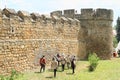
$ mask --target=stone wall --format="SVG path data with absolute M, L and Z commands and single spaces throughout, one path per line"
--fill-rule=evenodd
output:
M 59 53 L 72 54 L 76 55 L 79 59 L 85 59 L 87 58 L 89 53 L 93 53 L 94 52 L 102 59 L 109 59 L 111 58 L 112 46 L 112 24 L 113 14 L 112 10 L 104 9 L 95 9 L 97 10 L 89 9 L 81 9 L 81 14 L 77 14 L 75 10 L 73 9 L 68 10 L 64 10 L 64 14 L 60 11 L 54 11 L 50 13 L 50 17 L 49 15 L 41 15 L 37 13 L 31 13 L 24 11 L 19 11 L 17 12 L 13 9 L 8 9 L 4 8 L 6 9 L 0 10 L 0 64 L 0 74 L 5 74 L 10 73 L 12 69 L 14 69 L 21 72 L 26 70 L 35 68 L 41 55 L 45 55 L 47 60 L 47 61 L 52 59 L 51 58 L 54 54 Z
M 0 12 L 1 13 L 0 16 L 0 74 L 9 73 L 10 73 L 12 69 L 14 69 L 18 71 L 24 71 L 26 70 L 35 68 L 34 62 L 36 64 L 38 64 L 38 61 L 35 61 L 42 55 L 46 55 L 47 60 L 52 58 L 50 57 L 54 54 L 58 53 L 73 54 L 77 54 L 78 52 L 78 42 L 77 38 L 80 26 L 80 23 L 77 21 L 75 19 L 73 23 L 66 18 L 64 17 L 51 16 L 53 17 L 46 15 L 40 15 L 36 13 L 29 14 L 31 13 L 24 11 L 20 11 L 16 12 L 15 10 L 11 9 L 2 9 L 4 10 Z M 63 20 L 65 19 L 66 21 Z
M 113 11 L 108 9 L 95 9 L 97 10 L 89 9 L 81 9 L 80 22 L 81 20 L 81 28 L 79 32 L 79 52 L 78 54 L 79 58 L 83 59 L 87 58 L 89 53 L 93 53 L 93 52 L 97 53 L 98 56 L 102 59 L 110 59 L 111 57 L 112 52 L 113 48 L 112 43 L 112 25 L 113 15 Z M 82 47 L 84 48 L 81 48 Z

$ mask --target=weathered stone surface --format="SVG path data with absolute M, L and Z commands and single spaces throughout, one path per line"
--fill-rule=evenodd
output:
M 41 55 L 46 55 L 47 61 L 48 62 L 54 54 L 58 53 L 73 54 L 78 56 L 78 59 L 85 59 L 88 54 L 89 50 L 91 52 L 99 52 L 98 54 L 101 58 L 105 59 L 109 59 L 111 57 L 109 56 L 111 49 L 112 39 L 111 35 L 112 29 L 111 25 L 112 21 L 111 22 L 112 16 L 112 12 L 109 10 L 104 9 L 103 12 L 101 9 L 96 12 L 89 10 L 81 10 L 83 11 L 81 15 L 77 14 L 77 18 L 75 15 L 75 11 L 73 10 L 65 10 L 65 16 L 64 14 L 63 16 L 61 12 L 56 12 L 51 16 L 41 15 L 33 13 L 30 16 L 29 12 L 23 11 L 19 11 L 16 16 L 16 13 L 14 16 L 14 14 L 7 16 L 3 13 L 0 17 L 0 74 L 6 74 L 10 73 L 12 69 L 14 69 L 21 72 L 26 70 L 35 68 L 38 63 L 39 59 Z M 8 12 L 13 13 L 13 12 L 8 10 Z M 101 15 L 104 14 L 105 18 L 105 20 L 103 16 Z M 93 14 L 97 14 L 97 16 L 95 15 Z M 97 13 L 101 12 L 100 13 L 100 14 Z M 70 12 L 70 17 L 69 15 Z M 105 44 L 108 43 L 110 44 Z

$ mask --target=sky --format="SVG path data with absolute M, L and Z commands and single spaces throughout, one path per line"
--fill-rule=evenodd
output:
M 30 13 L 35 12 L 42 14 L 48 14 L 53 11 L 58 10 L 70 9 L 74 9 L 77 10 L 78 13 L 80 13 L 80 9 L 83 8 L 91 8 L 95 9 L 99 8 L 112 9 L 114 13 L 113 24 L 113 26 L 116 25 L 116 21 L 118 17 L 119 15 L 120 17 L 120 1 L 118 0 L 0 0 L 0 8 L 3 9 L 6 7 L 7 8 L 15 9 L 16 11 L 23 10 L 30 12 Z

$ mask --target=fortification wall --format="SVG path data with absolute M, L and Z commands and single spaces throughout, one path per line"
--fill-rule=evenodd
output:
M 112 52 L 113 48 L 112 43 L 112 25 L 113 15 L 113 11 L 108 9 L 95 9 L 97 10 L 89 9 L 81 9 L 80 22 L 81 20 L 81 28 L 79 32 L 79 52 L 78 54 L 79 58 L 83 59 L 87 58 L 89 53 L 93 53 L 93 52 L 97 53 L 98 56 L 102 59 L 110 59 L 111 57 Z
M 29 12 L 24 11 L 20 11 L 16 12 L 15 10 L 11 9 L 3 9 L 0 13 L 0 64 L 0 74 L 10 73 L 12 69 L 14 69 L 21 72 L 26 70 L 35 68 L 35 64 L 38 64 L 39 55 L 40 56 L 45 54 L 47 59 L 51 59 L 51 56 L 57 53 L 74 54 L 72 53 L 77 54 L 78 52 L 78 34 L 80 26 L 80 22 L 79 22 L 75 20 L 73 22 L 68 19 L 64 17 L 61 18 L 61 17 L 41 15 L 34 13 L 30 14 Z
M 35 68 L 35 64 L 38 64 L 38 60 L 41 55 L 46 55 L 46 57 L 49 61 L 54 54 L 58 53 L 73 54 L 78 56 L 78 59 L 85 59 L 87 58 L 89 53 L 93 53 L 94 52 L 102 59 L 109 59 L 111 58 L 112 46 L 112 29 L 113 11 L 108 9 L 95 9 L 97 10 L 89 9 L 81 9 L 81 14 L 76 14 L 75 10 L 73 9 L 68 10 L 64 10 L 64 14 L 60 11 L 55 11 L 51 13 L 51 16 L 45 15 L 41 15 L 37 13 L 31 13 L 24 11 L 19 11 L 17 12 L 13 9 L 8 9 L 4 8 L 6 9 L 0 10 L 0 64 L 0 74 L 10 73 L 11 70 L 14 69 L 18 71 L 24 71 L 26 70 Z

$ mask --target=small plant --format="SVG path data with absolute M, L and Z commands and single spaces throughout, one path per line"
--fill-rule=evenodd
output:
M 15 80 L 18 76 L 18 72 L 15 70 L 13 70 L 12 69 L 11 74 L 10 76 L 6 76 L 0 75 L 0 80 Z
M 96 68 L 98 64 L 99 58 L 100 57 L 97 57 L 96 53 L 92 53 L 94 54 L 89 54 L 88 59 L 89 63 L 90 61 L 89 71 L 94 71 Z
M 15 80 L 13 79 L 17 78 L 18 75 L 17 71 L 13 69 L 11 73 L 10 79 L 8 80 Z

